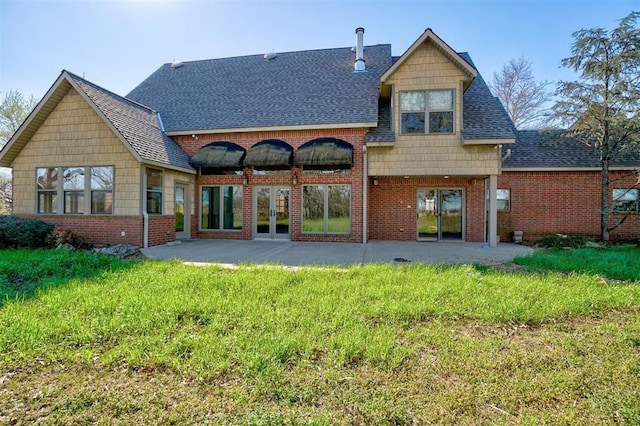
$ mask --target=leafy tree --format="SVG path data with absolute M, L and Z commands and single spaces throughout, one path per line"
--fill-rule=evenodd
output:
M 29 99 L 25 99 L 19 91 L 9 90 L 0 104 L 0 148 L 4 146 L 9 139 L 19 127 L 36 105 L 38 101 L 35 97 L 31 96 Z
M 546 112 L 544 106 L 550 99 L 549 87 L 551 83 L 547 81 L 536 81 L 532 72 L 532 63 L 521 56 L 517 59 L 510 59 L 501 69 L 499 73 L 494 73 L 493 82 L 489 84 L 493 94 L 498 97 L 517 128 L 535 128 L 543 126 Z
M 637 25 L 640 13 L 633 12 L 619 21 L 619 26 L 611 31 L 601 28 L 582 29 L 573 33 L 574 42 L 571 56 L 562 60 L 562 65 L 579 72 L 579 80 L 569 82 L 559 81 L 556 93 L 561 99 L 554 105 L 553 109 L 563 124 L 570 126 L 568 131 L 570 135 L 597 149 L 602 169 L 601 218 L 601 234 L 604 241 L 609 241 L 609 232 L 621 224 L 620 220 L 612 225 L 609 224 L 611 213 L 609 199 L 609 167 L 615 159 L 640 146 L 640 31 Z
M 32 96 L 27 100 L 19 91 L 9 90 L 0 104 L 0 149 L 2 149 L 9 139 L 12 136 L 36 105 L 38 101 Z M 8 169 L 0 168 L 0 215 L 8 214 L 11 212 L 12 192 L 12 184 L 8 173 Z

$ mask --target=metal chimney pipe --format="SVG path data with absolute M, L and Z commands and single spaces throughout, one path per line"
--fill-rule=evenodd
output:
M 360 27 L 355 29 L 356 37 L 356 58 L 354 66 L 354 72 L 362 72 L 366 70 L 365 61 L 363 55 L 363 40 L 364 28 Z

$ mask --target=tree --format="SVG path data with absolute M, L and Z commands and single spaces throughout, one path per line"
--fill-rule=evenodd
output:
M 37 99 L 32 96 L 26 100 L 19 91 L 10 90 L 5 96 L 0 105 L 0 148 L 1 150 L 4 146 L 37 104 Z M 12 197 L 12 185 L 9 172 L 9 169 L 0 168 L 0 214 L 8 214 L 11 212 Z
M 562 60 L 561 64 L 580 73 L 578 80 L 569 82 L 559 81 L 556 93 L 560 98 L 553 108 L 561 122 L 569 126 L 568 134 L 597 149 L 602 169 L 601 178 L 602 183 L 601 204 L 601 234 L 604 241 L 609 241 L 609 233 L 623 222 L 609 224 L 611 213 L 609 199 L 609 169 L 612 161 L 640 145 L 640 31 L 637 25 L 640 13 L 633 12 L 619 21 L 618 27 L 610 31 L 602 28 L 582 29 L 573 33 L 572 56 Z
M 25 99 L 19 91 L 9 90 L 0 104 L 0 150 L 19 127 L 36 105 L 38 101 L 33 95 L 29 99 Z
M 549 87 L 551 83 L 547 81 L 536 81 L 532 72 L 532 65 L 530 61 L 522 57 L 509 60 L 501 69 L 499 73 L 494 73 L 493 82 L 489 84 L 493 94 L 498 97 L 517 128 L 536 128 L 544 125 L 545 113 L 544 105 L 550 100 Z

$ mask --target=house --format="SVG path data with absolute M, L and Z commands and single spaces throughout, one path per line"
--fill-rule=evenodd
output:
M 13 167 L 14 215 L 39 218 L 62 228 L 71 228 L 93 243 L 126 243 L 149 247 L 182 238 L 274 239 L 301 241 L 363 242 L 374 239 L 410 241 L 456 241 L 487 242 L 491 247 L 520 229 L 529 238 L 557 232 L 597 235 L 599 173 L 591 160 L 576 164 L 576 154 L 586 147 L 563 148 L 556 138 L 553 146 L 541 132 L 518 132 L 467 54 L 455 51 L 428 28 L 400 57 L 392 57 L 390 44 L 364 46 L 364 29 L 357 28 L 355 47 L 280 53 L 164 64 L 123 98 L 68 71 L 63 71 L 42 100 L 0 153 L 0 166 Z M 615 235 L 620 238 L 640 238 L 637 189 L 621 193 L 622 185 L 614 195 L 622 210 L 636 209 Z M 614 171 L 629 184 L 640 161 L 632 157 Z

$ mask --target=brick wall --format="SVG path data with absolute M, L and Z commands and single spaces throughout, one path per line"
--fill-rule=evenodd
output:
M 462 188 L 465 217 L 465 240 L 471 242 L 482 242 L 484 234 L 484 187 L 483 180 L 470 178 L 460 179 L 450 179 L 419 177 L 404 178 L 400 177 L 370 177 L 369 182 L 369 207 L 368 234 L 370 240 L 384 240 L 415 241 L 417 237 L 417 192 L 419 188 Z M 377 186 L 371 183 L 377 179 Z
M 71 229 L 84 238 L 87 243 L 92 244 L 129 244 L 142 247 L 143 243 L 143 220 L 142 216 L 111 216 L 55 215 L 16 215 L 25 218 L 39 219 L 52 224 L 58 229 Z M 121 232 L 125 233 L 124 237 Z
M 149 215 L 148 234 L 148 245 L 153 246 L 167 243 L 168 242 L 175 241 L 175 216 L 171 215 Z
M 544 236 L 560 233 L 570 235 L 582 235 L 595 238 L 601 238 L 600 224 L 601 216 L 601 173 L 597 171 L 589 172 L 516 172 L 504 171 L 498 178 L 498 188 L 511 190 L 511 210 L 507 212 L 498 212 L 498 231 L 502 241 L 510 241 L 513 230 L 522 230 L 524 241 L 534 241 Z M 610 240 L 640 240 L 640 213 L 632 213 L 621 227 L 611 232 Z M 610 189 L 628 187 L 637 184 L 637 177 L 627 172 L 613 171 L 610 175 Z M 615 212 L 611 218 L 611 224 L 621 215 Z
M 365 129 L 334 129 L 327 130 L 256 132 L 249 132 L 199 135 L 195 138 L 191 136 L 179 136 L 174 138 L 186 153 L 192 156 L 203 146 L 216 141 L 227 141 L 235 143 L 246 149 L 265 139 L 280 139 L 292 146 L 296 150 L 305 143 L 317 138 L 330 137 L 341 139 L 351 144 L 354 150 L 354 161 L 350 175 L 304 175 L 300 167 L 292 167 L 291 174 L 262 176 L 252 175 L 251 169 L 245 169 L 244 173 L 248 176 L 249 184 L 243 186 L 243 231 L 212 231 L 199 229 L 199 219 L 201 187 L 209 185 L 243 185 L 243 176 L 230 175 L 224 176 L 197 176 L 195 192 L 195 208 L 192 225 L 192 236 L 199 238 L 253 239 L 253 187 L 258 186 L 279 185 L 290 187 L 290 225 L 291 241 L 325 241 L 362 242 L 362 209 L 363 153 Z M 351 184 L 351 234 L 318 234 L 302 233 L 302 187 L 306 184 Z M 298 182 L 297 186 L 292 184 L 293 173 L 297 174 Z

